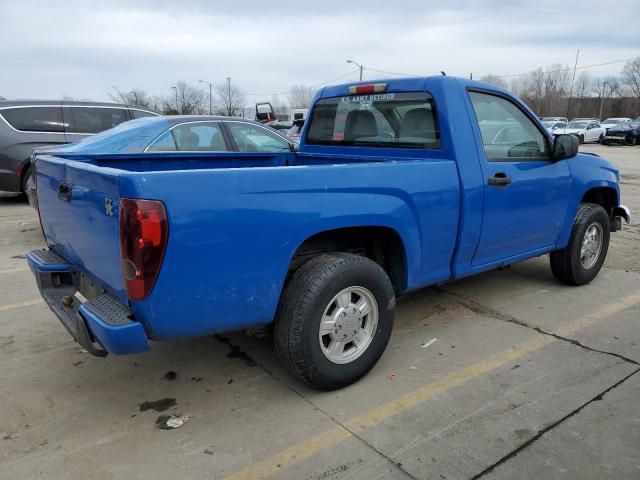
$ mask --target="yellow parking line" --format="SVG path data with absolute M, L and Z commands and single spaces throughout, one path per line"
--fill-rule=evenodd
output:
M 36 305 L 41 303 L 44 301 L 41 299 L 33 299 L 26 301 L 17 303 L 9 304 L 0 304 L 0 312 L 2 312 L 20 308 Z
M 268 458 L 230 476 L 226 480 L 255 480 L 271 476 L 285 468 L 308 458 L 322 450 L 332 447 L 351 437 L 352 433 L 357 433 L 376 425 L 416 406 L 439 394 L 443 393 L 485 373 L 489 372 L 516 359 L 558 340 L 550 336 L 539 336 L 532 340 L 522 343 L 446 376 L 389 402 L 372 409 L 361 415 L 352 418 L 345 422 L 345 426 L 337 426 L 279 452 Z M 640 303 L 640 292 L 629 295 L 616 302 L 599 308 L 560 327 L 554 333 L 564 336 L 577 331 Z
M 21 272 L 26 271 L 30 270 L 29 269 L 28 267 L 17 267 L 19 268 L 14 268 L 10 269 L 0 270 L 0 274 L 8 274 Z

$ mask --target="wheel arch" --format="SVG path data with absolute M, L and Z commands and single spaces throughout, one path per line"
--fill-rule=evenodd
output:
M 573 202 L 568 209 L 564 225 L 559 236 L 556 249 L 564 248 L 567 244 L 572 230 L 576 215 L 582 203 L 594 203 L 602 206 L 610 217 L 613 213 L 613 209 L 617 207 L 619 202 L 619 193 L 617 185 L 614 181 L 604 180 L 598 180 L 584 185 L 583 188 L 576 192 Z
M 367 257 L 379 264 L 385 271 L 389 277 L 394 288 L 396 295 L 400 295 L 407 287 L 408 277 L 407 268 L 407 247 L 400 233 L 394 228 L 383 225 L 366 225 L 360 226 L 340 227 L 317 232 L 309 236 L 299 243 L 290 260 L 288 277 L 306 262 L 318 255 L 330 252 L 346 252 L 353 253 Z
M 608 186 L 594 186 L 585 191 L 579 203 L 592 203 L 597 204 L 603 207 L 609 216 L 611 216 L 613 209 L 618 206 L 618 193 L 615 188 Z

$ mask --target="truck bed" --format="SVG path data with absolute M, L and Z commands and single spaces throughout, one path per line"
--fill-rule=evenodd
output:
M 299 246 L 314 234 L 347 226 L 382 226 L 400 232 L 407 254 L 408 289 L 447 279 L 457 235 L 460 195 L 456 164 L 448 159 L 413 159 L 391 162 L 369 157 L 367 162 L 357 155 L 327 158 L 296 156 L 289 166 L 256 165 L 253 160 L 261 155 L 235 154 L 221 155 L 175 155 L 158 162 L 140 154 L 84 158 L 40 156 L 36 167 L 41 220 L 51 248 L 121 301 L 127 304 L 118 246 L 118 211 L 121 198 L 160 200 L 167 207 L 169 239 L 159 277 L 148 299 L 130 304 L 133 314 L 144 323 L 149 338 L 199 335 L 268 324 L 273 318 L 289 264 Z M 71 201 L 60 200 L 57 190 L 62 183 L 72 186 Z M 106 200 L 113 205 L 113 216 L 104 209 Z M 245 162 L 253 168 L 232 168 Z

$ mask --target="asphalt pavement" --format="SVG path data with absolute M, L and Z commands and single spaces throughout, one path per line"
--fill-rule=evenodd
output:
M 313 391 L 292 378 L 278 363 L 270 338 L 234 334 L 154 344 L 151 352 L 133 356 L 94 358 L 77 346 L 41 300 L 23 253 L 43 245 L 36 214 L 21 198 L 0 198 L 0 479 L 250 479 L 263 478 L 286 479 L 640 479 L 640 147 L 585 145 L 580 149 L 595 152 L 619 164 L 624 203 L 632 209 L 633 224 L 613 235 L 607 262 L 599 277 L 586 287 L 562 286 L 552 277 L 546 256 L 462 280 L 408 294 L 398 302 L 395 330 L 385 356 L 363 380 L 347 388 L 330 393 Z M 173 431 L 157 428 L 159 416 L 178 414 L 187 422 Z

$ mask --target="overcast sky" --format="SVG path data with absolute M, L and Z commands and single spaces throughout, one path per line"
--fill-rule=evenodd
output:
M 593 1 L 486 1 L 470 2 L 458 0 L 357 1 L 339 0 L 310 1 L 218 0 L 56 1 L 0 0 L 0 95 L 10 98 L 60 98 L 64 95 L 82 99 L 107 100 L 113 85 L 123 90 L 140 87 L 153 94 L 167 94 L 178 79 L 195 84 L 200 79 L 222 84 L 227 76 L 247 92 L 261 95 L 248 97 L 248 103 L 261 99 L 269 100 L 272 93 L 286 92 L 293 83 L 317 86 L 346 74 L 342 81 L 358 80 L 355 67 L 345 62 L 351 58 L 369 68 L 393 72 L 428 75 L 444 70 L 451 75 L 517 74 L 551 63 L 573 64 L 578 47 L 582 66 L 640 56 L 639 0 Z M 623 63 L 591 69 L 593 75 L 619 74 Z M 365 78 L 381 78 L 382 73 L 365 70 Z

